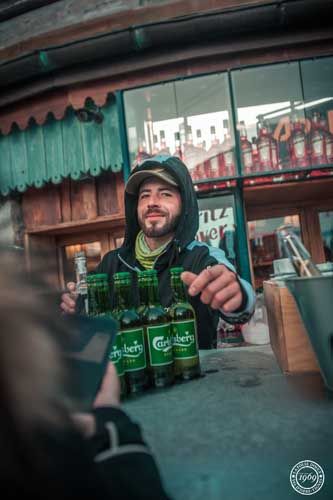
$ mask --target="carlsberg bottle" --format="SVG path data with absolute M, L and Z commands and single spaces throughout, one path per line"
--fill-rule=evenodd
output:
M 155 270 L 148 270 L 144 272 L 147 286 L 147 305 L 142 314 L 142 320 L 145 326 L 146 339 L 148 347 L 148 359 L 151 382 L 154 387 L 160 388 L 168 386 L 173 383 L 173 362 L 172 343 L 170 327 L 170 322 L 167 314 L 159 301 L 158 292 L 158 287 L 157 274 Z
M 116 368 L 117 372 L 120 382 L 121 392 L 121 396 L 125 397 L 127 393 L 127 386 L 125 378 L 125 373 L 123 355 L 123 337 L 124 335 L 119 326 L 114 343 L 109 354 L 109 360 L 112 361 Z M 117 275 L 114 275 L 114 301 L 113 308 L 111 312 L 113 318 L 119 323 L 119 319 L 123 309 L 121 302 L 120 288 L 121 284 L 121 280 L 117 279 Z
M 118 317 L 121 333 L 122 331 L 123 361 L 128 391 L 131 393 L 137 393 L 143 391 L 148 386 L 146 363 L 146 357 L 144 337 L 144 332 L 140 316 L 132 305 L 131 294 L 132 289 L 131 284 L 131 275 L 127 272 L 121 272 L 114 275 L 115 282 L 119 281 L 119 293 L 123 308 Z
M 187 300 L 183 283 L 180 276 L 184 270 L 181 266 L 170 269 L 171 277 L 171 285 L 173 293 L 173 302 L 169 310 L 171 321 L 173 348 L 174 363 L 175 377 L 187 380 L 200 376 L 200 365 L 198 347 L 196 319 L 194 309 Z

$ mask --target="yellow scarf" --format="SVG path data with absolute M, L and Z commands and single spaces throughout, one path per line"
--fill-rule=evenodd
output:
M 151 250 L 148 246 L 145 240 L 143 231 L 141 230 L 138 234 L 136 238 L 135 247 L 135 254 L 136 258 L 141 265 L 146 269 L 153 269 L 155 261 L 168 245 L 170 241 L 167 242 L 155 250 Z

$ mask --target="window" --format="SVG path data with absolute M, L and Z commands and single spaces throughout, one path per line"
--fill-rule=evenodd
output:
M 238 251 L 235 218 L 235 214 L 234 199 L 233 195 L 224 195 L 222 196 L 216 196 L 208 198 L 202 198 L 198 200 L 199 206 L 199 229 L 196 238 L 199 242 L 204 242 L 214 247 L 224 250 L 228 260 L 238 268 Z
M 302 103 L 303 97 L 298 63 L 289 63 L 232 71 L 232 82 L 235 99 L 237 118 L 237 127 L 239 131 L 242 166 L 243 174 L 247 175 L 260 172 L 278 171 L 291 166 L 290 145 L 290 115 L 293 109 Z M 304 110 L 297 110 L 298 119 L 304 122 Z
M 220 74 L 167 83 L 129 91 L 124 93 L 125 110 L 130 157 L 133 166 L 150 156 L 157 154 L 170 154 L 180 157 L 187 166 L 194 180 L 216 177 L 231 177 L 236 175 L 235 147 L 227 73 Z
M 248 229 L 251 255 L 255 284 L 255 289 L 262 292 L 263 281 L 268 280 L 273 273 L 273 261 L 284 257 L 282 251 L 280 244 L 275 232 L 278 227 L 285 224 L 292 224 L 295 228 L 296 234 L 300 235 L 300 221 L 298 215 L 290 215 L 290 216 L 270 218 L 252 221 L 248 222 Z

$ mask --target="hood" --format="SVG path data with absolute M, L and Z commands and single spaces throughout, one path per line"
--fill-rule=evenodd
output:
M 197 232 L 199 224 L 199 219 L 197 198 L 189 172 L 186 166 L 179 158 L 165 155 L 159 155 L 146 160 L 134 168 L 131 175 L 141 170 L 153 169 L 157 166 L 162 167 L 172 175 L 176 179 L 179 186 L 182 202 L 182 211 L 175 235 L 175 239 L 179 247 L 183 248 L 193 240 Z M 137 235 L 140 230 L 137 218 L 137 208 L 138 196 L 125 192 L 125 215 L 126 223 L 123 247 L 133 247 Z

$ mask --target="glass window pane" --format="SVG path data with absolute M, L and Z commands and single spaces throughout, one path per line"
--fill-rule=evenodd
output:
M 202 198 L 198 200 L 199 206 L 199 229 L 196 238 L 198 241 L 207 243 L 212 246 L 224 250 L 229 261 L 238 267 L 238 255 L 235 218 L 234 195 L 226 195 L 207 198 Z
M 157 154 L 170 154 L 180 157 L 186 164 L 194 181 L 211 177 L 234 176 L 236 172 L 235 163 L 235 142 L 231 120 L 231 113 L 227 73 L 194 78 L 124 92 L 124 98 L 128 140 L 132 167 L 147 157 Z
M 325 255 L 325 260 L 328 262 L 333 262 L 333 211 L 320 212 L 319 215 L 321 234 Z
M 178 115 L 183 118 L 180 129 L 180 139 L 184 162 L 188 167 L 194 180 L 221 177 L 233 177 L 236 173 L 235 148 L 235 141 L 233 129 L 227 73 L 185 80 L 175 83 Z
M 87 268 L 88 272 L 94 271 L 96 267 L 101 261 L 101 244 L 98 240 L 94 242 L 77 244 L 65 246 L 61 248 L 63 265 L 63 270 L 65 283 L 71 281 L 75 281 L 76 278 L 75 273 L 74 256 L 76 252 L 83 251 L 85 252 L 87 260 Z
M 238 127 L 240 135 L 241 156 L 243 173 L 247 175 L 253 173 L 279 170 L 291 167 L 290 140 L 291 133 L 290 118 L 293 110 L 302 103 L 302 89 L 298 63 L 289 63 L 232 71 L 232 82 L 235 99 Z M 298 110 L 298 119 L 304 122 L 304 110 Z
M 309 153 L 311 165 L 324 165 L 333 163 L 333 93 L 332 89 L 333 73 L 333 57 L 319 59 L 301 62 L 301 68 L 304 92 L 304 105 L 308 126 Z
M 130 159 L 132 167 L 146 158 L 158 153 L 171 154 L 174 142 L 174 131 L 179 129 L 179 121 L 182 121 L 177 118 L 174 83 L 167 83 L 165 84 L 152 86 L 128 91 L 124 93 L 124 100 Z
M 295 233 L 300 237 L 300 223 L 298 215 L 290 215 L 292 216 L 278 217 L 266 219 L 256 220 L 248 222 L 248 229 L 250 245 L 250 249 L 255 282 L 255 290 L 262 291 L 264 280 L 268 280 L 273 273 L 273 261 L 277 259 L 283 258 L 281 247 L 275 232 L 278 227 L 285 224 L 292 224 L 295 228 Z

